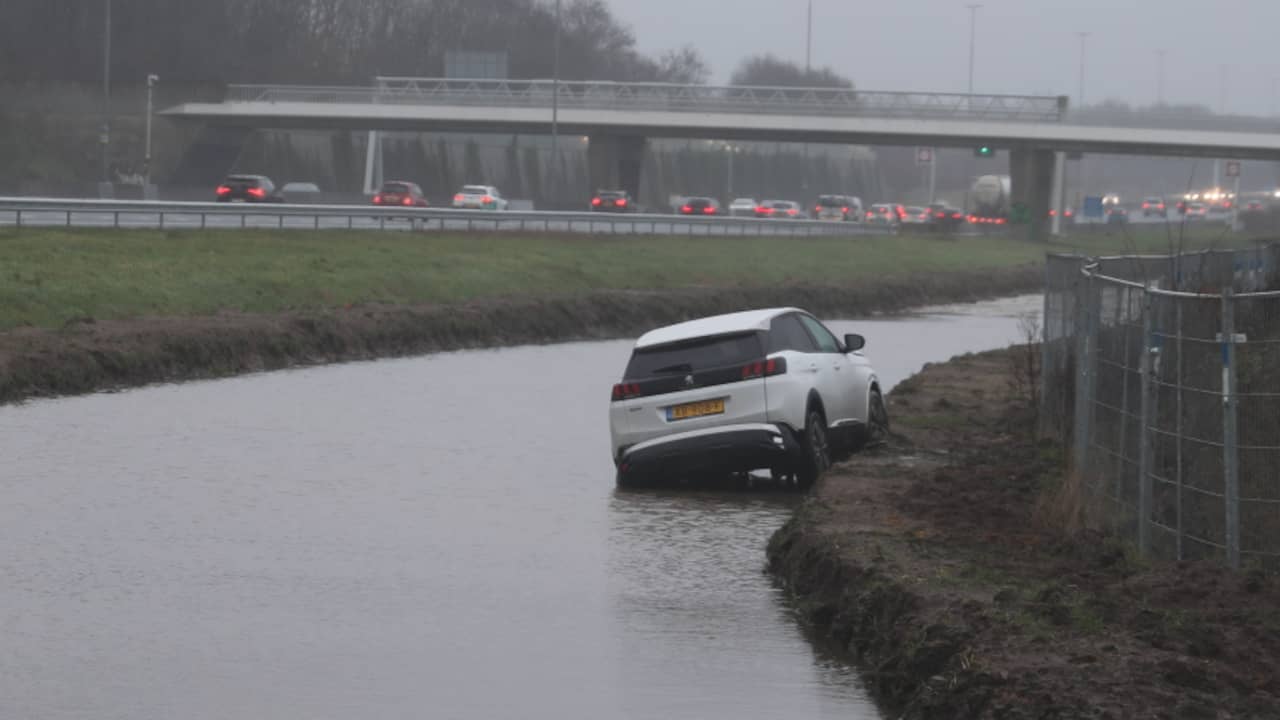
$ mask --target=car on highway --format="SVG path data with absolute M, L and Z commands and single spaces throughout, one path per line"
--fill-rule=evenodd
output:
M 321 196 L 321 188 L 315 182 L 298 181 L 285 183 L 279 191 L 285 202 L 293 204 L 319 204 Z
M 907 206 L 903 209 L 902 224 L 920 225 L 924 225 L 929 223 L 931 219 L 931 214 L 928 208 L 919 206 Z
M 731 201 L 728 210 L 728 214 L 732 217 L 754 217 L 757 204 L 756 200 L 751 198 L 736 198 Z
M 806 219 L 799 202 L 783 200 L 768 199 L 763 201 L 756 207 L 755 214 L 757 218 L 766 219 Z
M 387 206 L 422 207 L 428 207 L 429 203 L 420 187 L 414 183 L 406 181 L 385 181 L 371 200 L 374 205 Z
M 469 185 L 464 185 L 453 199 L 451 207 L 461 209 L 475 209 L 495 211 L 504 211 L 508 209 L 508 202 L 495 186 Z
M 721 207 L 718 200 L 710 197 L 695 196 L 685 198 L 679 208 L 679 214 L 688 215 L 715 216 L 721 214 Z
M 812 314 L 792 306 L 706 317 L 652 330 L 638 338 L 620 381 L 613 386 L 609 411 L 612 454 L 619 486 L 655 480 L 683 480 L 771 469 L 775 478 L 804 487 L 811 485 L 835 459 L 886 436 L 890 425 L 878 375 L 862 352 L 866 340 L 855 333 L 839 339 Z
M 862 204 L 860 198 L 842 195 L 820 195 L 815 204 L 813 215 L 814 219 L 827 221 L 860 222 L 863 214 Z
M 1186 204 L 1184 214 L 1187 220 L 1203 220 L 1207 218 L 1208 214 L 1208 206 L 1203 203 L 1195 202 Z
M 963 211 L 946 203 L 931 203 L 927 207 L 930 217 L 929 221 L 934 229 L 946 232 L 953 231 L 964 224 L 965 218 Z
M 1243 208 L 1243 212 L 1260 212 L 1265 209 L 1264 204 L 1258 200 L 1249 200 Z
M 1127 209 L 1121 206 L 1114 205 L 1106 208 L 1105 213 L 1105 219 L 1107 224 L 1113 225 L 1126 224 L 1129 219 Z
M 896 227 L 902 223 L 905 215 L 905 208 L 900 205 L 889 203 L 878 203 L 870 206 L 866 213 L 866 222 L 870 224 Z
M 635 212 L 635 206 L 628 192 L 621 190 L 598 190 L 590 201 L 590 211 L 595 212 L 603 212 L 622 213 Z
M 226 177 L 216 189 L 215 198 L 217 202 L 246 203 L 285 203 L 284 198 L 270 178 L 260 175 L 234 174 Z
M 1151 217 L 1155 216 L 1162 217 L 1167 217 L 1167 205 L 1162 197 L 1154 196 L 1144 198 L 1141 206 L 1143 217 Z

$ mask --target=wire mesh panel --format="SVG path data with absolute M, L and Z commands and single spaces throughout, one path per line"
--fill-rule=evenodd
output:
M 1215 559 L 1236 567 L 1249 564 L 1280 568 L 1280 292 L 1271 292 L 1280 278 L 1280 245 L 1240 251 L 1211 251 L 1172 256 L 1115 257 L 1088 261 L 1065 256 L 1050 257 L 1046 274 L 1043 432 L 1073 439 L 1075 467 L 1103 518 L 1151 556 L 1173 560 Z

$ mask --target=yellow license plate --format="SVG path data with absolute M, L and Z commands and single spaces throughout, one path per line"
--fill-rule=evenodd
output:
M 668 420 L 681 420 L 704 416 L 721 414 L 725 413 L 725 399 L 717 399 L 673 406 L 668 409 Z

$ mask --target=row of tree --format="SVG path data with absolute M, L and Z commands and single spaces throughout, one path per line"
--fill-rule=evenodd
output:
M 551 77 L 556 19 L 554 0 L 195 0 L 6 0 L 0 4 L 0 84 L 98 83 L 102 80 L 108 6 L 111 13 L 111 74 L 117 78 L 142 78 L 155 71 L 177 85 L 268 82 L 333 84 L 368 82 L 374 75 L 433 76 L 443 75 L 444 57 L 451 50 L 506 51 L 513 78 Z M 698 83 L 707 81 L 711 70 L 697 51 L 687 46 L 652 58 L 638 51 L 634 34 L 610 12 L 605 0 L 564 0 L 561 16 L 560 75 L 566 79 Z M 741 66 L 734 80 L 751 83 L 851 86 L 849 81 L 825 70 L 808 72 L 771 57 L 751 58 Z

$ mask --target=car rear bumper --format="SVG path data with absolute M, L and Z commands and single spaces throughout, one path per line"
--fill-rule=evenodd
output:
M 616 460 L 620 480 L 641 480 L 704 474 L 743 472 L 757 469 L 790 467 L 802 455 L 794 433 L 784 425 L 751 423 L 725 426 L 664 436 L 643 442 L 624 449 Z

